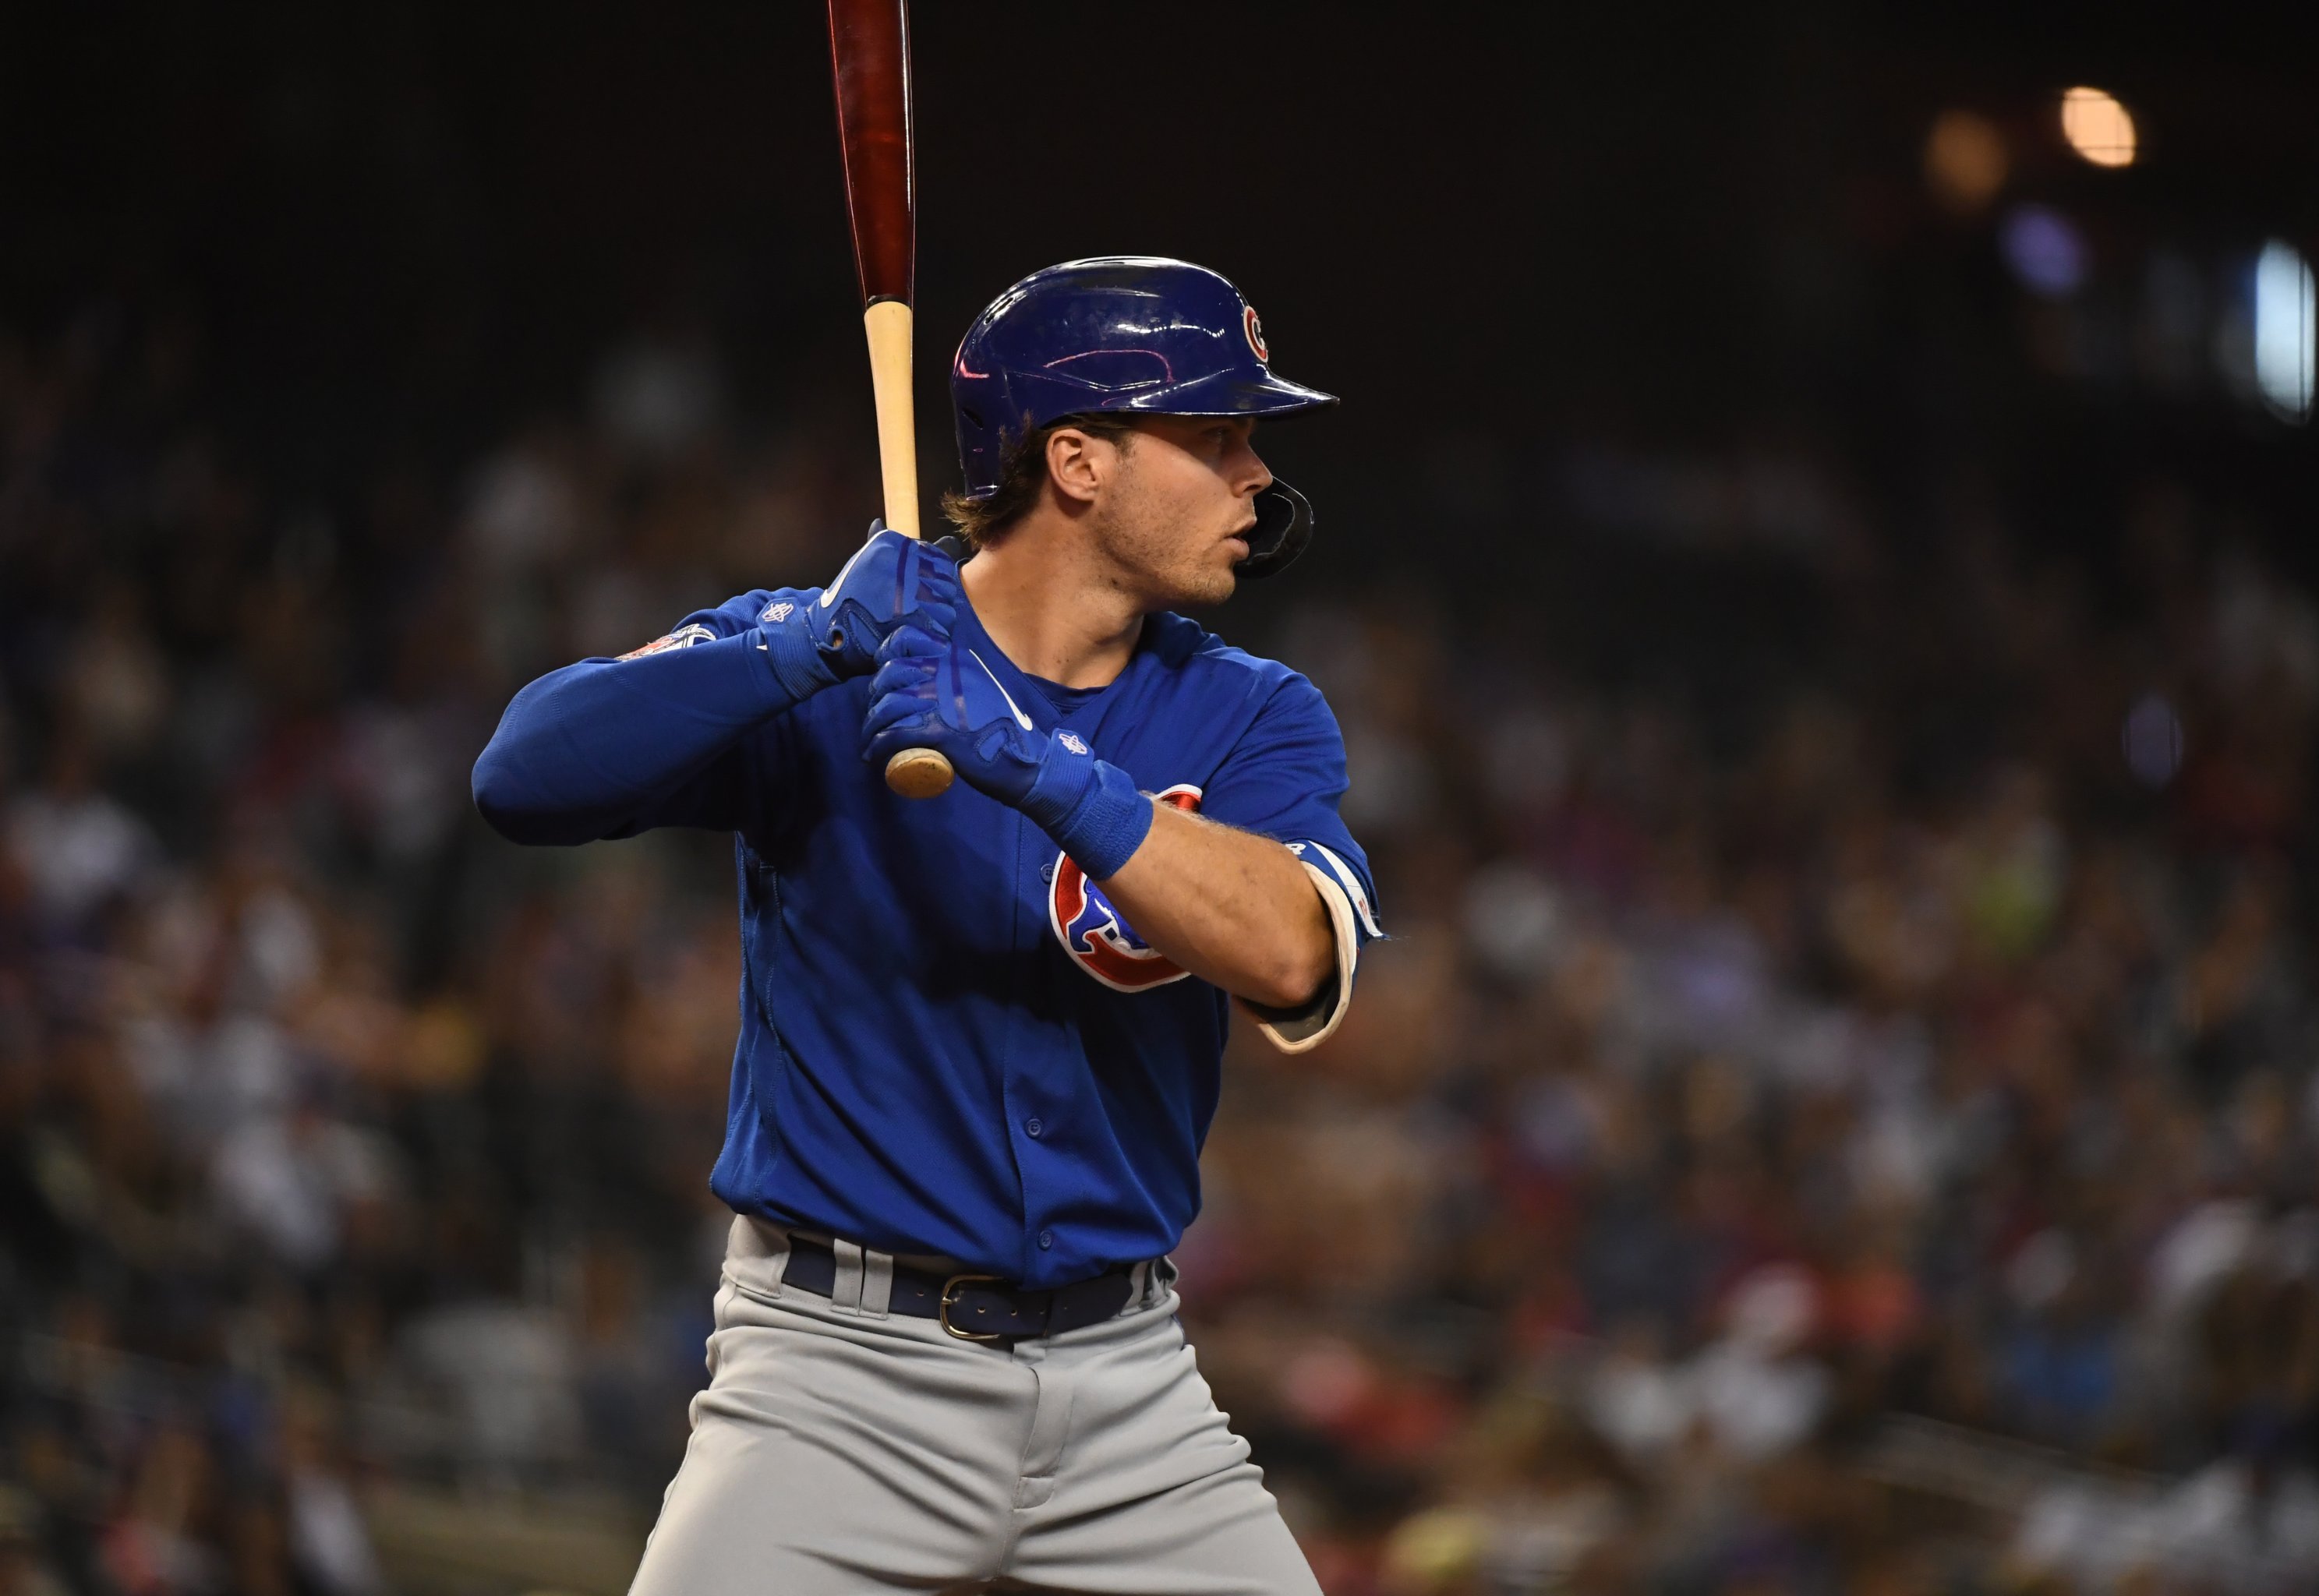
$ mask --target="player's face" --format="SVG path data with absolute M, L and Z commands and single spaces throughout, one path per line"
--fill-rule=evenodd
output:
M 1150 607 L 1214 604 L 1230 597 L 1235 589 L 1234 566 L 1250 554 L 1245 537 L 1256 523 L 1254 498 L 1273 478 L 1252 447 L 1253 419 L 1241 418 L 1151 417 L 1138 419 L 1136 435 L 1122 451 L 1099 501 L 1093 528 L 1117 566 Z

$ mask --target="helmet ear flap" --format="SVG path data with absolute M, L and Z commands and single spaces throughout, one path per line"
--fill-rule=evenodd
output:
M 1297 491 L 1277 479 L 1255 496 L 1254 505 L 1259 519 L 1247 535 L 1251 553 L 1235 567 L 1238 577 L 1259 580 L 1275 574 L 1294 562 L 1310 542 L 1314 520 L 1309 501 Z

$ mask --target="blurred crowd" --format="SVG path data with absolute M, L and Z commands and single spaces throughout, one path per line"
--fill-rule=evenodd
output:
M 1295 1060 L 1237 1036 L 1200 1219 L 1178 1256 L 1202 1366 L 1268 1471 L 1331 1596 L 1546 1592 L 2284 1591 L 2319 1587 L 2319 1046 L 2305 896 L 2319 609 L 2268 561 L 2260 528 L 2163 479 L 2136 489 L 2098 562 L 2053 552 L 1969 461 L 1908 539 L 1890 495 L 1810 457 L 1718 466 L 1572 439 L 1514 467 L 1553 603 L 1586 609 L 1594 555 L 1807 593 L 1809 639 L 1737 695 L 1667 616 L 1597 615 L 1692 670 L 1602 672 L 1502 593 L 1416 592 L 1323 546 L 1250 632 L 1228 609 L 1214 624 L 1313 674 L 1340 714 L 1388 927 L 1340 1036 Z M 855 417 L 733 415 L 711 342 L 663 329 L 609 354 L 588 390 L 465 460 L 368 460 L 351 491 L 304 498 L 209 408 L 203 327 L 182 309 L 99 301 L 53 330 L 0 334 L 0 1596 L 385 1591 L 394 1555 L 365 1511 L 385 1487 L 616 1504 L 645 1522 L 681 1448 L 723 1229 L 705 1180 L 719 1139 L 738 970 L 723 840 L 675 834 L 559 853 L 501 845 L 471 816 L 467 769 L 514 689 L 568 658 L 626 651 L 734 590 L 826 577 L 860 534 L 874 481 Z
M 1602 692 L 1553 674 L 1511 628 L 1477 637 L 1392 612 L 1313 614 L 1290 641 L 1339 706 L 1354 756 L 1356 828 L 1380 854 L 1395 948 L 1374 960 L 1346 1030 L 1312 1065 L 1278 1066 L 1245 1045 L 1209 1156 L 1209 1209 L 1186 1247 L 1205 1359 L 1232 1409 L 1285 1470 L 1334 1589 L 1412 1591 L 2302 1591 L 2319 1587 L 2319 1096 L 2309 948 L 2296 914 L 2319 664 L 2319 612 L 2179 490 L 2152 484 L 2117 532 L 2129 557 L 2099 603 L 2083 570 L 2025 562 L 1993 528 L 1960 514 L 1917 569 L 1838 546 L 1827 554 L 1836 637 L 1818 677 L 1762 705 L 1755 726 L 1704 726 L 1678 694 Z

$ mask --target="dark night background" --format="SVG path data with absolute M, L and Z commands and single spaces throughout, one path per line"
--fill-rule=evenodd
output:
M 1707 438 L 1839 417 L 1854 446 L 1923 460 L 1956 435 L 2116 462 L 2157 443 L 2215 452 L 2233 473 L 2276 464 L 2170 415 L 2080 414 L 2017 384 L 1987 240 L 1929 214 L 1917 175 L 1927 117 L 1954 103 L 2028 124 L 2053 82 L 2098 79 L 2145 111 L 2154 161 L 2124 175 L 2076 167 L 2045 130 L 2021 160 L 2037 191 L 2086 206 L 2105 246 L 2129 252 L 2158 234 L 2210 248 L 2312 228 L 2319 125 L 2306 102 L 2311 22 L 2235 8 L 2193 29 L 2122 8 L 2045 8 L 2039 23 L 1956 7 L 1911 23 L 1824 5 L 1699 16 L 1525 6 L 1403 9 L 1277 5 L 1098 9 L 1049 22 L 1031 7 L 927 5 L 916 18 L 920 307 L 928 365 L 1000 285 L 1051 260 L 1107 251 L 1164 252 L 1215 264 L 1245 285 L 1313 380 L 1347 392 L 1325 439 L 1285 446 L 1373 463 L 1331 514 L 1379 548 L 1440 497 L 1421 475 L 1430 437 L 1480 425 L 1526 455 L 1573 419 Z M 17 13 L 7 25 L 8 301 L 32 323 L 67 313 L 95 284 L 199 302 L 217 395 L 293 490 L 327 496 L 384 452 L 457 455 L 513 416 L 568 405 L 606 331 L 661 315 L 710 321 L 744 404 L 867 404 L 849 307 L 851 271 L 817 7 L 357 6 L 332 12 L 104 5 Z M 952 473 L 946 404 L 931 381 L 920 405 L 929 482 Z
M 1169 253 L 1221 269 L 1258 305 L 1279 369 L 1345 401 L 1259 439 L 1320 512 L 1313 552 L 1213 624 L 1313 674 L 1340 714 L 1390 926 L 1343 1036 L 1291 1064 L 1236 1041 L 1204 1216 L 1180 1255 L 1203 1366 L 1265 1464 L 1330 1592 L 2290 1591 L 2319 1577 L 2319 1005 L 2312 1002 L 2310 737 L 2319 699 L 2314 428 L 2255 383 L 2250 284 L 2265 245 L 2319 255 L 2319 15 L 2306 7 L 1373 6 L 1288 3 L 1061 7 L 922 0 L 916 9 L 921 476 L 928 500 L 956 479 L 943 367 L 971 315 L 1028 270 L 1091 253 Z M 717 838 L 518 855 L 467 812 L 465 771 L 514 688 L 564 659 L 633 645 L 735 588 L 823 581 L 876 509 L 871 417 L 819 6 L 796 5 L 14 6 L 0 21 L 0 1593 L 618 1590 L 681 1440 L 713 1274 L 712 1158 L 730 1041 L 731 908 Z M 2101 170 L 2070 151 L 2055 108 L 2075 84 L 2117 95 L 2139 131 L 2132 166 Z M 1929 152 L 1964 113 L 2002 171 L 1961 198 Z

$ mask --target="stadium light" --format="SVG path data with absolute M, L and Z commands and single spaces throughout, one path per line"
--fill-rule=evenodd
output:
M 1999 131 L 1986 118 L 1969 111 L 1953 109 L 1940 113 L 1928 134 L 1925 155 L 1926 176 L 1937 198 L 1952 211 L 1963 213 L 1977 211 L 1990 201 L 2003 186 L 2010 161 Z
M 2067 217 L 2049 207 L 2026 203 L 2010 210 L 1999 231 L 1999 248 L 2017 278 L 2032 292 L 2048 299 L 2068 298 L 2081 285 L 2090 266 L 2090 251 L 2081 232 Z
M 2312 266 L 2291 245 L 2274 239 L 2266 244 L 2257 259 L 2254 279 L 2254 363 L 2257 383 L 2267 403 L 2281 418 L 2298 422 L 2309 418 L 2314 396 L 2314 365 L 2319 365 L 2318 316 L 2314 316 L 2314 283 Z
M 2067 89 L 2062 95 L 2061 114 L 2063 135 L 2076 153 L 2093 165 L 2115 168 L 2131 166 L 2136 155 L 2136 131 L 2130 113 L 2116 97 L 2098 88 L 2080 86 Z

